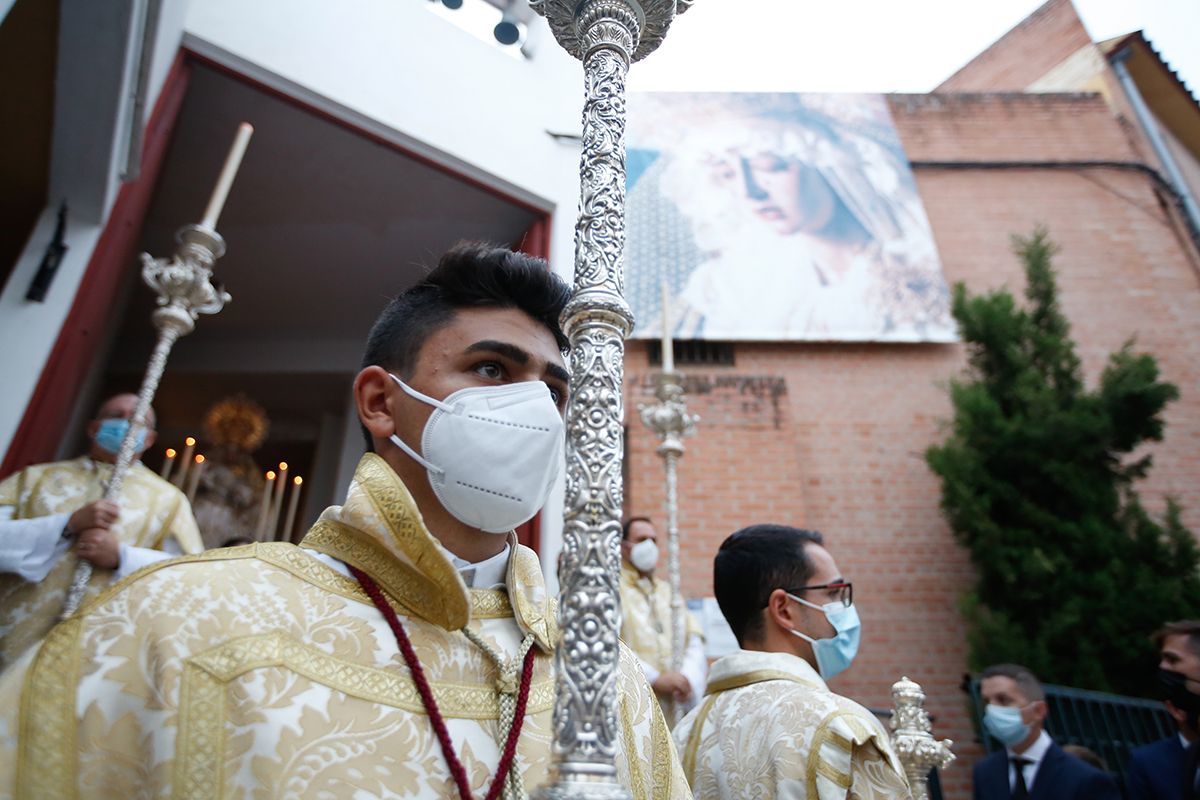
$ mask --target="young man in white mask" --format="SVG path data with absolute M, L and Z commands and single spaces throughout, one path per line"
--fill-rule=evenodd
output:
M 565 340 L 557 322 L 570 291 L 540 260 L 483 245 L 461 245 L 448 252 L 428 277 L 390 303 L 373 328 L 353 391 L 368 445 L 343 504 L 327 508 L 300 544 L 260 543 L 153 568 L 110 592 L 50 634 L 39 652 L 0 680 L 0 774 L 19 784 L 28 796 L 167 797 L 278 797 L 363 796 L 420 798 L 523 797 L 548 779 L 553 735 L 555 617 L 535 553 L 517 544 L 513 529 L 539 511 L 562 460 L 562 415 L 566 398 Z M 635 798 L 689 796 L 663 720 L 634 656 L 621 653 L 616 741 L 618 778 Z
M 679 670 L 673 669 L 673 653 L 671 589 L 667 581 L 658 579 L 655 573 L 660 560 L 657 532 L 651 520 L 645 517 L 632 517 L 624 523 L 621 547 L 622 559 L 620 588 L 622 613 L 621 638 L 639 658 L 644 673 L 659 700 L 668 721 L 674 720 L 676 703 L 684 713 L 693 706 L 703 690 L 707 671 L 702 630 L 693 615 L 684 608 L 684 649 Z
M 155 561 L 204 549 L 189 502 L 182 491 L 141 464 L 140 457 L 155 441 L 155 416 L 152 408 L 135 445 L 135 461 L 127 474 L 117 503 L 102 499 L 137 402 L 136 394 L 117 394 L 101 403 L 86 430 L 90 444 L 87 454 L 71 460 L 29 466 L 0 481 L 0 671 L 43 638 L 58 621 L 78 560 L 90 561 L 94 570 L 85 598 L 91 598 L 112 583 Z
M 714 562 L 714 589 L 718 604 L 743 650 L 719 659 L 712 666 L 704 699 L 682 721 L 673 734 L 695 797 L 729 800 L 736 798 L 779 798 L 785 800 L 896 800 L 910 797 L 909 787 L 886 732 L 876 717 L 856 702 L 833 693 L 824 682 L 849 667 L 859 643 L 859 626 L 851 584 L 845 580 L 817 532 L 776 525 L 749 526 L 731 535 L 721 546 Z
M 988 667 L 981 673 L 980 694 L 986 705 L 982 722 L 987 733 L 1004 745 L 1004 749 L 994 752 L 975 765 L 973 776 L 973 796 L 976 800 L 1120 800 L 1121 795 L 1112 777 L 1066 752 L 1055 743 L 1044 729 L 1048 709 L 1040 682 L 1028 668 L 1013 664 L 999 664 Z

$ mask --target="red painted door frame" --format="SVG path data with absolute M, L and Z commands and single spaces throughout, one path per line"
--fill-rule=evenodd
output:
M 125 271 L 132 268 L 134 252 L 189 82 L 191 68 L 181 51 L 175 58 L 146 125 L 139 179 L 122 185 L 75 294 L 75 298 L 0 467 L 0 479 L 24 467 L 53 459 L 91 363 L 102 341 Z

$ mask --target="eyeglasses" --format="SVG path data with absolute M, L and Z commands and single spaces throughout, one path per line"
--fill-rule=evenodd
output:
M 851 582 L 834 582 L 821 585 L 804 586 L 789 591 L 789 593 L 797 596 L 806 591 L 817 591 L 824 590 L 830 593 L 833 602 L 839 602 L 845 607 L 850 607 L 853 602 L 853 587 Z

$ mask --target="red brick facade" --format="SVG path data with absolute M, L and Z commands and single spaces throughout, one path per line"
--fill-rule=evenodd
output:
M 939 439 L 951 411 L 943 384 L 964 366 L 961 345 L 737 344 L 735 366 L 687 368 L 690 409 L 702 418 L 679 469 L 684 587 L 686 596 L 711 595 L 711 559 L 723 537 L 747 523 L 775 521 L 822 530 L 843 572 L 854 581 L 864 628 L 863 650 L 853 669 L 833 685 L 872 707 L 888 707 L 890 684 L 905 674 L 924 685 L 938 735 L 955 739 L 960 761 L 943 776 L 948 798 L 968 798 L 971 767 L 978 753 L 959 683 L 967 668 L 965 627 L 957 605 L 974 572 L 939 513 L 939 482 L 924 464 L 923 451 Z M 914 168 L 948 281 L 966 283 L 974 292 L 1002 286 L 1023 290 L 1022 268 L 1010 249 L 1010 238 L 1044 223 L 1062 250 L 1057 259 L 1062 300 L 1090 380 L 1095 381 L 1108 354 L 1136 335 L 1138 348 L 1156 354 L 1166 378 L 1180 386 L 1183 398 L 1169 408 L 1166 441 L 1154 449 L 1155 467 L 1143 493 L 1156 512 L 1167 492 L 1186 505 L 1185 523 L 1200 531 L 1200 264 L 1145 172 L 1064 162 L 1138 162 L 1119 122 L 1098 95 L 1033 95 L 897 96 L 891 99 L 893 116 Z M 653 375 L 643 342 L 630 342 L 626 363 L 629 430 L 627 511 L 662 519 L 664 495 L 656 442 L 636 417 L 637 404 L 653 401 Z M 957 168 L 920 166 L 929 162 L 961 162 Z M 1004 168 L 1005 161 L 1027 162 L 1021 168 Z

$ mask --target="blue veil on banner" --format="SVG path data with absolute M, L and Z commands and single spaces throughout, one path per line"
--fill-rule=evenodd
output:
M 657 337 L 661 331 L 661 281 L 668 281 L 674 336 L 680 339 L 941 342 L 957 341 L 947 290 L 927 217 L 883 96 L 744 93 L 630 94 L 627 133 L 628 206 L 625 292 L 636 316 L 635 338 Z

